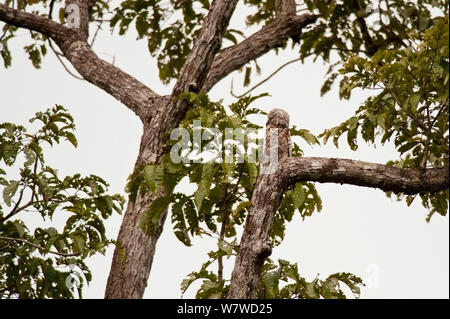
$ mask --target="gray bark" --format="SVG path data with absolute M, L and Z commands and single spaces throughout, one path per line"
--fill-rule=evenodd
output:
M 209 91 L 216 83 L 235 70 L 273 49 L 285 45 L 290 38 L 297 38 L 303 28 L 315 22 L 317 16 L 308 14 L 295 15 L 295 0 L 276 0 L 277 17 L 274 21 L 243 41 L 218 53 L 231 16 L 238 0 L 217 0 L 213 2 L 204 24 L 171 95 L 161 96 L 122 70 L 98 57 L 87 42 L 88 32 L 88 0 L 67 0 L 67 3 L 78 3 L 81 10 L 80 29 L 72 29 L 44 17 L 28 13 L 0 4 L 0 21 L 44 34 L 56 42 L 63 54 L 84 79 L 108 93 L 134 112 L 142 121 L 144 128 L 136 166 L 149 162 L 158 163 L 166 152 L 163 135 L 178 125 L 191 105 L 173 98 L 182 92 Z M 302 180 L 315 180 L 321 182 L 337 182 L 386 189 L 395 184 L 394 190 L 400 187 L 405 193 L 439 188 L 443 185 L 442 176 L 448 185 L 448 173 L 432 171 L 419 172 L 400 169 L 396 171 L 382 166 L 367 170 L 362 166 L 343 160 L 325 159 L 321 160 L 291 159 L 283 155 L 281 158 L 288 158 L 282 165 L 285 174 L 259 176 L 255 194 L 268 194 L 267 198 L 262 196 L 253 198 L 253 206 L 247 220 L 233 277 L 231 297 L 254 297 L 259 283 L 260 266 L 270 251 L 267 239 L 270 232 L 273 212 L 278 208 L 280 197 L 286 184 Z M 161 233 L 167 212 L 162 214 L 154 234 L 146 234 L 137 226 L 141 213 L 154 199 L 153 195 L 147 194 L 127 206 L 118 238 L 119 244 L 115 251 L 105 294 L 105 298 L 141 298 L 145 290 L 155 251 L 156 243 Z M 393 174 L 389 181 L 382 178 Z M 243 285 L 244 289 L 237 289 L 238 285 Z M 287 132 L 280 127 L 280 133 Z M 355 176 L 362 173 L 364 178 Z M 428 181 L 421 184 L 419 179 Z M 334 165 L 330 171 L 330 162 Z
M 267 124 L 266 143 L 266 157 L 271 151 L 271 145 L 268 132 L 275 127 L 278 131 L 278 161 L 277 170 L 271 174 L 259 174 L 252 197 L 252 206 L 250 207 L 232 274 L 228 298 L 233 299 L 252 299 L 257 298 L 262 272 L 262 267 L 266 258 L 271 254 L 272 248 L 269 241 L 273 222 L 273 216 L 279 208 L 283 192 L 290 186 L 303 181 L 346 184 L 376 188 L 386 191 L 408 194 L 415 194 L 426 191 L 438 191 L 448 188 L 449 180 L 449 167 L 426 169 L 398 168 L 385 165 L 346 159 L 324 158 L 296 158 L 290 157 L 288 148 L 290 136 L 283 132 L 283 128 L 288 127 L 288 120 L 286 116 L 280 121 L 270 121 L 274 118 L 283 118 L 280 110 L 275 109 L 269 113 L 269 120 Z M 268 167 L 270 163 L 263 163 L 262 171 Z

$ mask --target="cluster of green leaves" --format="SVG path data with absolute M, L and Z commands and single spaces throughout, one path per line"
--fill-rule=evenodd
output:
M 198 149 L 198 145 L 191 143 L 191 151 L 183 155 L 188 160 L 174 165 L 168 153 L 159 164 L 146 164 L 137 169 L 130 177 L 127 189 L 131 201 L 135 201 L 139 191 L 143 193 L 151 191 L 157 198 L 142 216 L 141 225 L 146 231 L 153 231 L 160 214 L 172 203 L 172 219 L 176 236 L 185 244 L 189 246 L 191 241 L 189 235 L 217 232 L 217 223 L 225 223 L 225 237 L 230 238 L 236 235 L 235 226 L 243 223 L 249 207 L 254 185 L 259 172 L 259 162 L 251 162 L 248 156 L 249 140 L 247 135 L 244 141 L 245 154 L 237 151 L 233 154 L 234 161 L 230 163 L 225 162 L 225 154 L 196 163 L 192 159 L 200 154 L 205 154 L 207 149 L 216 149 L 220 147 L 215 139 L 206 140 L 203 149 Z M 243 98 L 228 106 L 232 114 L 228 114 L 221 102 L 211 102 L 205 94 L 186 93 L 179 97 L 187 100 L 197 106 L 189 111 L 179 127 L 186 129 L 192 137 L 195 129 L 200 129 L 202 134 L 211 127 L 218 129 L 223 138 L 219 141 L 224 145 L 233 142 L 223 139 L 227 128 L 244 130 L 262 128 L 249 120 L 251 115 L 266 114 L 257 108 L 249 108 L 250 104 L 264 95 Z M 274 244 L 284 237 L 284 222 L 291 219 L 295 210 L 299 210 L 302 217 L 309 216 L 316 210 L 321 210 L 321 201 L 314 186 L 310 183 L 298 183 L 292 190 L 288 190 L 284 195 L 279 215 L 276 217 L 273 235 Z M 196 191 L 191 195 L 172 192 L 183 177 L 188 177 L 190 182 L 197 185 Z M 303 137 L 307 143 L 319 143 L 309 131 L 292 128 L 293 135 Z M 201 129 L 193 126 L 193 120 L 201 120 Z M 299 157 L 303 153 L 295 142 L 296 153 Z M 243 159 L 242 164 L 237 160 L 241 155 Z M 179 141 L 170 141 L 169 146 Z M 261 146 L 261 141 L 257 144 Z
M 211 149 L 220 149 L 218 143 L 226 144 L 232 142 L 224 139 L 226 129 L 261 129 L 252 120 L 252 116 L 266 115 L 262 110 L 250 106 L 255 100 L 267 94 L 253 97 L 244 97 L 225 108 L 221 102 L 211 102 L 205 94 L 183 93 L 179 98 L 188 100 L 194 106 L 179 125 L 188 131 L 191 137 L 189 153 L 179 154 L 188 160 L 175 164 L 167 154 L 159 164 L 147 164 L 140 166 L 130 177 L 126 188 L 132 202 L 140 195 L 151 192 L 156 198 L 143 214 L 140 223 L 145 232 L 153 232 L 161 215 L 170 206 L 174 234 L 184 244 L 190 247 L 192 236 L 207 235 L 218 239 L 218 249 L 207 254 L 209 258 L 199 271 L 191 273 L 182 284 L 182 293 L 197 279 L 205 280 L 197 293 L 197 298 L 225 297 L 228 289 L 225 279 L 207 268 L 219 260 L 236 254 L 237 228 L 242 225 L 251 206 L 251 198 L 261 163 L 249 161 L 248 152 L 252 147 L 247 135 L 244 140 L 244 155 L 236 149 L 233 154 L 234 162 L 225 162 L 225 151 L 214 157 L 204 157 L 204 161 L 194 163 L 193 158 L 200 158 Z M 283 195 L 281 206 L 275 215 L 271 240 L 273 246 L 280 244 L 284 237 L 285 223 L 291 221 L 296 209 L 302 218 L 309 216 L 315 211 L 320 211 L 322 207 L 321 199 L 312 183 L 297 183 L 293 188 L 286 191 Z M 200 131 L 201 137 L 209 128 L 216 128 L 223 135 L 219 142 L 214 138 L 203 138 L 203 148 L 191 138 Z M 293 127 L 291 131 L 292 136 L 301 138 L 309 144 L 319 144 L 317 138 L 307 130 Z M 192 183 L 196 184 L 196 191 L 192 194 L 174 192 L 175 186 L 185 177 Z M 294 141 L 293 156 L 302 156 L 303 152 Z M 202 126 L 194 126 L 194 120 L 199 120 Z M 173 145 L 180 141 L 172 140 L 167 143 Z M 237 157 L 242 157 L 243 161 L 239 162 Z
M 172 203 L 172 220 L 177 238 L 188 246 L 192 243 L 189 236 L 218 231 L 217 222 L 226 222 L 225 237 L 231 237 L 236 235 L 235 225 L 244 222 L 246 208 L 243 204 L 231 214 L 237 203 L 249 201 L 258 173 L 258 164 L 249 162 L 247 156 L 243 163 L 220 163 L 216 160 L 204 161 L 197 163 L 191 160 L 191 156 L 198 156 L 202 151 L 199 146 L 191 143 L 191 152 L 181 155 L 189 159 L 187 163 L 173 164 L 169 154 L 165 156 L 160 164 L 146 164 L 133 173 L 128 184 L 127 189 L 130 194 L 130 200 L 135 200 L 138 190 L 142 192 L 152 191 L 158 197 L 143 215 L 141 222 L 142 227 L 148 231 L 154 230 L 159 215 Z M 201 135 L 210 127 L 218 128 L 222 134 L 226 128 L 255 128 L 259 127 L 247 120 L 249 115 L 263 113 L 259 110 L 247 107 L 258 97 L 242 99 L 230 106 L 233 114 L 228 116 L 224 107 L 220 102 L 211 102 L 205 94 L 198 95 L 189 93 L 179 97 L 185 99 L 198 106 L 190 110 L 180 125 L 180 128 L 185 128 L 192 138 L 194 131 L 193 120 L 201 120 Z M 173 193 L 174 187 L 180 182 L 183 177 L 188 177 L 190 182 L 197 184 L 197 190 L 191 195 L 180 193 Z M 169 146 L 174 144 L 178 141 L 169 141 Z M 206 145 L 215 141 L 205 140 Z M 165 195 L 159 197 L 161 191 Z
M 326 62 L 330 62 L 330 56 L 333 51 L 337 53 L 338 57 L 337 61 L 331 65 L 327 72 L 328 76 L 321 89 L 321 94 L 324 94 L 330 90 L 332 85 L 338 77 L 339 73 L 335 71 L 336 66 L 340 65 L 354 54 L 370 57 L 379 50 L 386 49 L 396 49 L 413 45 L 411 35 L 419 33 L 432 26 L 436 10 L 444 15 L 448 13 L 449 0 L 421 0 L 413 2 L 398 0 L 305 0 L 305 9 L 320 16 L 314 27 L 304 31 L 301 36 L 300 57 L 304 59 L 310 55 L 314 55 L 314 60 L 320 57 Z
M 326 279 L 322 280 L 317 277 L 313 281 L 309 282 L 303 277 L 300 276 L 297 263 L 293 264 L 285 260 L 279 259 L 278 266 L 269 258 L 267 258 L 262 271 L 262 277 L 258 294 L 259 298 L 270 299 L 345 299 L 348 297 L 344 292 L 341 285 L 344 284 L 348 287 L 355 298 L 359 298 L 362 286 L 364 286 L 362 279 L 350 273 L 336 273 L 329 275 Z M 216 274 L 208 269 L 219 256 L 231 256 L 234 251 L 236 251 L 236 247 L 234 243 L 226 243 L 219 251 L 208 253 L 209 260 L 203 264 L 200 270 L 190 273 L 187 278 L 182 281 L 181 286 L 181 290 L 183 295 L 195 280 L 202 280 L 202 284 L 196 294 L 196 298 L 201 299 L 221 299 L 226 298 L 229 289 L 229 285 L 226 280 L 220 280 Z
M 353 150 L 357 149 L 357 139 L 360 135 L 365 142 L 375 143 L 378 136 L 382 144 L 392 140 L 399 154 L 400 159 L 388 163 L 399 167 L 425 168 L 430 167 L 444 167 L 449 165 L 449 24 L 447 16 L 433 19 L 434 24 L 417 37 L 410 38 L 419 42 L 419 44 L 403 49 L 380 50 L 370 58 L 352 56 L 340 71 L 344 76 L 340 89 L 341 98 L 348 99 L 354 89 L 373 89 L 377 93 L 365 101 L 351 118 L 336 127 L 325 131 L 322 135 L 326 141 L 331 137 L 337 147 L 340 136 L 346 133 L 348 143 Z M 420 194 L 424 206 L 431 211 L 428 220 L 434 212 L 444 215 L 448 212 L 449 189 L 431 194 Z M 406 199 L 409 206 L 416 196 L 409 196 Z
M 157 58 L 157 64 L 159 71 L 159 76 L 163 83 L 167 84 L 173 79 L 177 78 L 182 67 L 186 59 L 192 48 L 194 39 L 200 30 L 204 19 L 210 7 L 210 0 L 171 0 L 170 2 L 158 0 L 128 0 L 122 2 L 119 7 L 114 10 L 115 14 L 110 21 L 111 28 L 117 28 L 120 35 L 125 34 L 133 23 L 138 34 L 138 39 L 146 38 L 149 52 L 152 56 Z M 237 37 L 244 34 L 240 31 L 229 28 L 224 37 L 235 45 L 238 42 Z
M 42 57 L 46 55 L 47 51 L 46 43 L 47 37 L 44 35 L 33 31 L 29 31 L 31 43 L 24 46 L 24 50 L 27 54 L 29 59 L 32 63 L 35 68 L 40 68 L 42 60 Z M 17 27 L 5 24 L 4 24 L 2 29 L 0 31 L 0 55 L 3 60 L 3 64 L 5 68 L 11 66 L 12 60 L 11 52 L 9 48 L 8 42 L 14 38 L 18 29 Z M 25 8 L 31 5 L 41 2 L 42 1 L 36 0 L 18 0 L 16 3 L 16 8 L 20 10 L 25 10 Z M 12 0 L 6 0 L 5 5 L 13 5 L 15 2 Z M 42 2 L 48 2 L 46 0 Z
M 344 299 L 347 297 L 341 289 L 341 284 L 345 284 L 351 291 L 354 297 L 359 298 L 360 294 L 360 288 L 363 284 L 361 278 L 349 273 L 336 273 L 329 276 L 324 280 L 317 278 L 310 282 L 299 275 L 298 265 L 289 263 L 288 261 L 279 259 L 277 267 L 269 258 L 263 268 L 263 272 L 259 294 L 259 298 L 274 299 L 316 299 L 320 298 L 329 299 Z M 283 286 L 280 289 L 280 282 L 284 282 Z
M 152 56 L 157 57 L 160 78 L 166 84 L 172 79 L 177 78 L 182 67 L 191 49 L 195 36 L 201 27 L 204 17 L 210 5 L 209 0 L 191 1 L 171 1 L 169 2 L 157 0 L 128 0 L 121 3 L 119 7 L 115 9 L 115 14 L 109 23 L 111 27 L 118 27 L 119 34 L 125 34 L 129 28 L 130 25 L 133 21 L 139 38 L 147 38 L 149 51 Z
M 73 133 L 75 127 L 72 118 L 62 106 L 58 106 L 36 114 L 30 121 L 40 123 L 40 128 L 33 134 L 28 133 L 23 126 L 7 123 L 0 124 L 0 188 L 3 199 L 0 203 L 0 298 L 74 298 L 76 290 L 80 297 L 84 281 L 89 282 L 92 275 L 84 262 L 85 258 L 96 253 L 104 253 L 107 245 L 112 243 L 105 236 L 104 222 L 114 211 L 121 213 L 124 200 L 120 195 L 107 195 L 107 182 L 95 175 L 83 177 L 78 174 L 60 178 L 56 170 L 46 165 L 42 145 L 46 143 L 52 145 L 66 139 L 76 147 L 77 141 Z M 13 172 L 16 166 L 19 170 L 17 179 L 8 180 L 6 174 L 6 166 Z M 51 222 L 53 218 L 65 219 L 64 228 L 58 230 Z M 80 284 L 72 286 L 71 275 L 79 276 Z M 36 219 L 42 218 L 42 227 L 36 227 Z
M 297 35 L 293 35 L 291 46 L 299 48 L 299 55 L 303 60 L 310 56 L 314 56 L 314 61 L 319 57 L 330 64 L 326 79 L 321 88 L 321 95 L 329 91 L 336 80 L 341 78 L 335 69 L 349 59 L 354 53 L 370 57 L 380 49 L 406 47 L 411 45 L 411 34 L 419 33 L 432 25 L 437 11 L 444 15 L 448 14 L 449 0 L 421 0 L 413 2 L 400 0 L 307 0 L 297 6 L 297 13 L 312 13 L 318 15 L 318 20 L 312 25 L 304 29 Z M 247 25 L 266 25 L 275 19 L 275 0 L 244 0 L 247 7 L 254 10 L 246 18 Z M 252 72 L 254 68 L 259 75 L 260 69 L 255 59 L 254 65 L 245 66 L 244 87 L 250 83 Z M 280 48 L 275 48 L 275 52 L 288 46 L 284 45 Z M 331 55 L 334 51 L 337 55 Z
M 256 9 L 254 13 L 247 16 L 246 21 L 247 25 L 251 26 L 252 25 L 264 23 L 266 25 L 272 21 L 275 17 L 275 0 L 244 0 L 244 4 L 250 7 L 254 7 Z
M 220 279 L 214 271 L 208 270 L 209 267 L 220 258 L 226 257 L 228 258 L 237 252 L 236 242 L 219 241 L 218 250 L 209 252 L 208 255 L 209 259 L 203 264 L 200 270 L 191 272 L 182 282 L 180 287 L 182 296 L 194 282 L 198 280 L 202 280 L 202 283 L 196 294 L 195 298 L 200 299 L 225 299 L 228 293 L 229 285 L 225 279 Z

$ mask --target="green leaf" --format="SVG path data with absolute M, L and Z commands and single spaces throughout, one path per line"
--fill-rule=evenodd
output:
M 32 149 L 28 148 L 25 148 L 24 151 L 25 156 L 26 160 L 24 164 L 24 166 L 28 167 L 32 165 L 35 161 L 36 154 L 35 153 Z
M 183 207 L 188 199 L 188 197 L 184 195 L 178 195 L 182 197 L 177 202 L 172 205 L 172 212 L 171 217 L 175 235 L 183 244 L 187 246 L 191 246 L 191 242 L 189 236 L 185 219 L 183 209 Z
M 73 248 L 76 253 L 83 253 L 86 247 L 86 241 L 85 237 L 79 234 L 71 234 L 70 237 L 73 241 Z
M 203 165 L 202 170 L 201 180 L 198 185 L 198 187 L 194 194 L 194 201 L 198 211 L 200 211 L 202 206 L 203 201 L 205 197 L 209 196 L 210 189 L 213 176 L 213 163 L 207 163 Z
M 20 182 L 18 181 L 11 181 L 8 186 L 5 187 L 3 191 L 3 198 L 7 206 L 10 207 L 12 198 L 15 194 L 17 191 L 20 184 Z
M 319 294 L 316 287 L 317 281 L 317 280 L 312 281 L 314 282 L 307 283 L 305 292 L 307 297 L 310 298 L 315 299 L 319 298 Z
M 272 271 L 265 274 L 263 276 L 261 280 L 261 284 L 263 288 L 264 294 L 264 298 L 268 299 L 272 299 L 277 297 L 278 293 L 278 288 L 280 277 L 280 271 L 276 270 L 277 271 Z
M 298 182 L 295 186 L 292 196 L 292 198 L 294 205 L 294 209 L 298 209 L 301 208 L 305 200 L 305 194 L 302 185 L 299 183 Z
M 144 178 L 148 186 L 153 193 L 155 193 L 156 188 L 155 183 L 155 175 L 156 165 L 152 164 L 148 164 L 150 165 L 145 165 L 143 171 Z
M 77 148 L 78 144 L 78 142 L 74 134 L 70 132 L 64 132 L 64 135 L 69 142 L 76 148 Z
M 420 93 L 415 93 L 410 96 L 409 103 L 410 107 L 414 113 L 417 112 L 417 108 L 419 103 L 421 99 L 421 97 Z
M 320 143 L 319 141 L 309 130 L 305 129 L 297 129 L 294 125 L 294 127 L 290 129 L 291 136 L 299 136 L 303 138 L 309 145 L 313 145 L 315 144 L 320 145 Z
M 249 85 L 250 84 L 251 68 L 252 67 L 246 67 L 245 72 L 245 74 L 243 86 L 245 87 Z
M 155 199 L 151 204 L 142 214 L 139 224 L 141 228 L 148 234 L 152 234 L 155 230 L 161 215 L 167 208 L 171 201 L 171 196 L 164 196 Z
M 251 201 L 243 201 L 245 202 L 240 202 L 236 208 L 232 213 L 232 216 L 236 218 L 241 214 L 241 212 L 250 207 L 251 207 L 252 203 Z

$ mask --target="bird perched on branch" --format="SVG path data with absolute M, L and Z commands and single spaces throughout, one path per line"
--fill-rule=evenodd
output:
M 270 144 L 271 129 L 277 129 L 278 145 L 278 160 L 280 160 L 284 157 L 290 157 L 292 154 L 292 147 L 291 136 L 289 128 L 289 114 L 285 111 L 281 109 L 275 108 L 270 111 L 266 124 L 266 155 L 269 155 Z

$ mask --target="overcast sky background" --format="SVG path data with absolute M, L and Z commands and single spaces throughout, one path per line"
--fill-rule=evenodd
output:
M 417 200 L 409 207 L 403 202 L 387 198 L 382 191 L 354 186 L 327 184 L 316 184 L 323 201 L 323 210 L 302 221 L 298 213 L 288 226 L 285 241 L 273 251 L 272 259 L 282 258 L 298 263 L 300 274 L 312 281 L 318 274 L 322 279 L 335 272 L 351 272 L 363 278 L 369 285 L 362 290 L 361 298 L 449 298 L 449 218 L 435 215 L 429 224 L 425 220 L 427 212 Z M 111 192 L 125 194 L 124 186 L 136 160 L 142 129 L 140 121 L 133 113 L 109 95 L 85 81 L 76 80 L 66 72 L 51 52 L 45 57 L 41 70 L 34 69 L 21 48 L 30 43 L 28 31 L 19 31 L 20 35 L 10 46 L 13 52 L 13 66 L 5 71 L 3 65 L 0 70 L 0 122 L 15 122 L 29 127 L 28 119 L 35 113 L 58 104 L 65 106 L 75 118 L 78 149 L 65 142 L 46 152 L 48 164 L 59 170 L 61 176 L 78 173 L 99 175 L 109 181 Z M 258 100 L 254 105 L 268 112 L 275 107 L 282 108 L 290 114 L 292 125 L 308 129 L 317 134 L 346 120 L 366 97 L 363 93 L 356 94 L 350 101 L 338 101 L 337 86 L 323 98 L 319 93 L 327 67 L 322 62 L 309 60 L 304 64 L 296 63 L 289 66 L 256 90 L 254 94 L 269 92 L 271 96 Z M 191 272 L 198 270 L 207 258 L 207 252 L 215 248 L 216 242 L 206 237 L 194 240 L 194 247 L 186 247 L 175 238 L 168 218 L 157 248 L 146 292 L 143 298 L 180 298 L 180 282 Z M 98 36 L 93 48 L 99 56 L 128 72 L 160 94 L 169 94 L 172 86 L 163 86 L 158 79 L 156 63 L 147 52 L 146 41 L 137 41 L 134 31 L 123 37 L 111 36 L 107 30 Z M 332 145 L 309 147 L 304 143 L 299 143 L 307 156 L 340 157 L 383 163 L 398 157 L 392 145 L 369 146 L 362 143 L 356 152 L 349 150 L 343 137 L 339 150 Z M 84 298 L 102 298 L 110 266 L 113 250 L 112 246 L 105 256 L 96 256 L 87 261 L 93 272 L 93 281 L 84 290 Z M 223 99 L 226 105 L 236 100 L 229 95 L 232 78 L 236 93 L 243 92 L 242 83 L 243 74 L 235 72 L 220 82 L 210 93 L 212 100 Z M 283 63 L 297 57 L 296 53 L 287 51 L 278 55 L 271 53 L 258 60 L 263 70 L 261 80 Z M 111 238 L 116 238 L 122 217 L 115 215 L 106 222 L 107 232 Z M 245 14 L 240 6 L 233 18 L 233 26 L 242 26 Z M 189 289 L 184 297 L 193 297 L 200 281 Z M 226 262 L 226 274 L 231 274 L 233 259 Z M 184 183 L 178 189 L 191 192 L 193 187 Z M 259 77 L 254 77 L 252 83 L 256 83 Z

